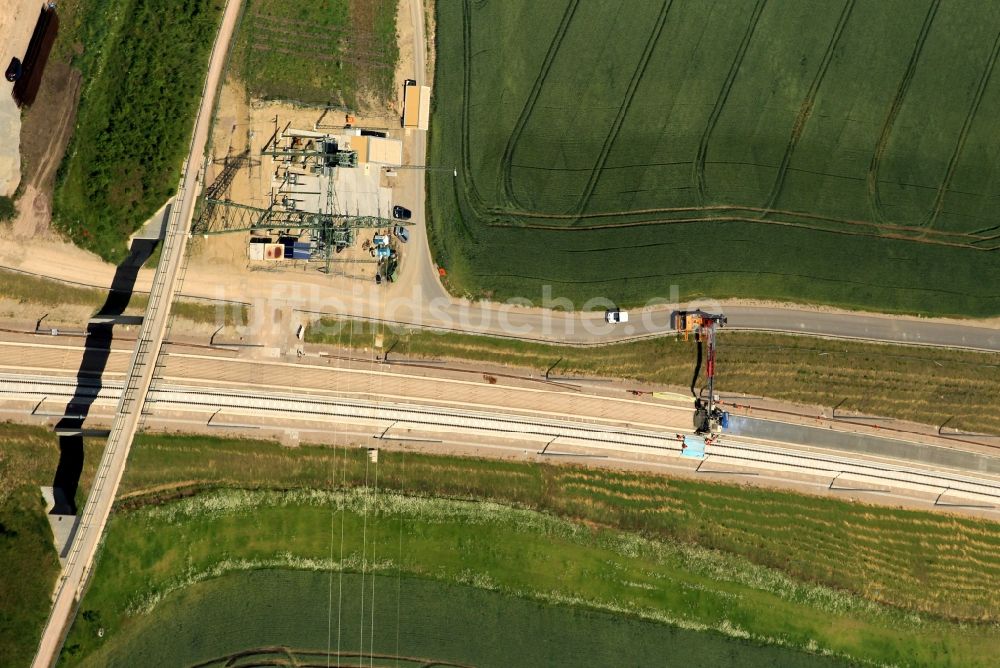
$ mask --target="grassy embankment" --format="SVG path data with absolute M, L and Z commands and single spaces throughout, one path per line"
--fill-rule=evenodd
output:
M 1000 417 L 994 409 L 1000 384 L 1000 355 L 995 354 L 827 340 L 820 338 L 724 331 L 719 338 L 716 388 L 726 396 L 741 393 L 825 407 L 828 416 L 833 406 L 842 403 L 839 410 L 911 420 L 937 426 L 952 417 L 948 427 L 1000 434 Z M 689 387 L 695 359 L 694 343 L 669 337 L 587 348 L 554 345 L 481 336 L 403 328 L 389 328 L 368 322 L 326 319 L 308 328 L 305 341 L 347 347 L 371 346 L 375 331 L 384 334 L 384 344 L 397 357 L 448 358 L 524 367 L 543 372 L 558 362 L 551 372 L 552 376 L 580 375 L 631 379 L 652 384 Z
M 373 102 L 380 112 L 385 102 L 394 99 L 394 75 L 398 54 L 395 26 L 397 0 L 336 0 L 320 3 L 291 3 L 280 0 L 248 0 L 233 52 L 233 71 L 246 85 L 251 96 L 266 99 L 279 99 L 318 105 L 331 104 L 357 110 Z
M 566 467 L 383 452 L 379 488 L 438 497 L 494 500 L 601 525 L 694 544 L 739 555 L 802 580 L 840 588 L 905 609 L 967 620 L 1000 620 L 1000 592 L 988 584 L 1000 574 L 1000 535 L 995 524 L 945 515 L 890 509 L 784 492 L 663 477 Z M 160 485 L 197 489 L 216 486 L 267 488 L 321 488 L 329 485 L 331 451 L 313 447 L 289 450 L 268 442 L 144 434 L 139 437 L 121 491 L 139 497 Z M 362 485 L 365 478 L 365 452 L 352 450 L 338 474 L 351 486 Z M 976 560 L 977 569 L 961 566 Z
M 0 297 L 14 300 L 25 305 L 31 304 L 54 307 L 69 305 L 87 306 L 97 310 L 103 305 L 108 295 L 107 291 L 85 286 L 75 286 L 41 277 L 0 269 Z M 198 323 L 219 323 L 219 307 L 215 304 L 177 298 L 171 308 L 172 314 L 179 318 Z M 248 307 L 242 305 L 226 304 L 222 318 L 226 325 L 245 325 L 248 321 Z M 128 312 L 143 313 L 148 301 L 148 294 L 138 293 L 131 298 Z
M 75 131 L 58 176 L 53 213 L 55 226 L 80 246 L 113 263 L 125 258 L 127 237 L 175 192 L 202 88 L 210 50 L 224 3 L 220 0 L 189 0 L 179 3 L 168 0 L 81 0 L 74 9 L 75 21 L 67 23 L 71 42 L 83 51 L 74 64 L 82 71 L 84 82 Z
M 59 572 L 59 565 L 39 488 L 40 485 L 51 485 L 59 457 L 57 440 L 49 430 L 2 423 L 0 427 L 0 568 L 0 648 L 3 648 L 0 663 L 5 666 L 29 666 L 43 625 L 48 613 L 51 592 Z M 94 473 L 102 444 L 87 442 L 84 469 L 78 493 L 77 503 L 81 508 Z
M 636 612 L 724 629 L 726 621 L 760 637 L 782 638 L 796 645 L 815 640 L 821 646 L 886 662 L 974 664 L 997 639 L 1000 599 L 992 584 L 1000 574 L 1000 531 L 994 523 L 934 514 L 868 506 L 776 491 L 563 466 L 536 465 L 385 452 L 380 453 L 379 490 L 430 498 L 398 501 L 405 514 L 404 554 L 407 573 L 457 582 L 486 584 L 525 595 L 582 598 L 601 608 L 613 601 Z M 94 592 L 84 605 L 107 629 L 126 629 L 130 622 L 119 617 L 158 599 L 168 590 L 230 568 L 307 567 L 330 557 L 330 499 L 307 492 L 285 494 L 286 489 L 329 489 L 331 477 L 348 489 L 372 485 L 372 472 L 363 449 L 334 454 L 326 448 L 284 449 L 272 443 L 195 437 L 141 435 L 134 448 Z M 377 561 L 396 566 L 399 540 L 398 512 L 387 510 L 368 524 L 369 537 L 378 536 Z M 532 512 L 473 505 L 458 510 L 435 498 L 490 500 Z M 71 639 L 84 657 L 95 647 L 96 638 L 84 624 Z M 202 497 L 207 488 L 248 487 L 276 492 L 263 498 L 238 492 Z M 193 494 L 194 517 L 181 520 L 169 499 Z M 582 522 L 586 529 L 550 530 L 534 533 L 530 526 L 568 526 Z M 500 524 L 481 526 L 467 519 L 491 514 Z M 440 523 L 420 524 L 446 505 Z M 346 531 L 348 545 L 356 549 L 357 531 Z M 630 552 L 614 541 L 647 546 Z M 347 512 L 349 527 L 364 519 Z M 657 586 L 629 588 L 628 582 L 652 583 Z M 361 494 L 350 492 L 355 511 Z M 646 537 L 642 539 L 619 535 L 619 530 Z
M 479 532 L 459 515 L 452 526 L 420 525 L 440 501 L 414 499 L 405 540 L 408 573 L 538 595 L 556 591 L 608 608 L 612 601 L 641 613 L 732 630 L 733 624 L 750 633 L 797 642 L 828 641 L 841 651 L 889 660 L 974 662 L 982 642 L 996 642 L 994 627 L 972 624 L 963 629 L 934 616 L 993 622 L 1000 616 L 1000 601 L 990 583 L 998 577 L 1000 536 L 995 524 L 930 514 L 864 506 L 787 493 L 639 475 L 589 471 L 573 467 L 542 466 L 382 452 L 379 489 L 433 497 L 487 499 L 545 513 L 542 517 L 501 508 L 490 511 L 505 521 Z M 120 578 L 98 575 L 96 582 L 125 583 L 86 601 L 80 629 L 69 646 L 80 643 L 83 657 L 94 644 L 93 624 L 108 626 L 112 640 L 120 627 L 116 617 L 143 597 L 146 602 L 225 561 L 262 558 L 270 565 L 298 568 L 308 565 L 298 558 L 328 558 L 330 506 L 307 493 L 267 497 L 248 523 L 246 509 L 181 524 L 132 523 L 131 517 L 168 517 L 173 511 L 156 507 L 167 498 L 219 486 L 304 490 L 329 487 L 332 469 L 345 487 L 362 487 L 366 476 L 365 451 L 351 450 L 333 462 L 331 450 L 316 448 L 288 450 L 267 442 L 141 435 L 133 450 L 114 526 L 126 526 L 124 535 L 112 530 L 101 569 L 126 570 Z M 9 464 L 45 472 L 54 467 L 55 439 L 47 430 L 3 425 L 4 453 Z M 398 515 L 387 510 L 369 526 L 384 544 L 376 549 L 390 561 L 398 542 Z M 578 543 L 552 542 L 553 532 L 510 534 L 510 517 L 521 530 L 538 522 L 561 526 L 581 521 L 591 528 L 569 530 Z M 654 577 L 661 567 L 670 576 L 651 589 L 627 585 Z M 508 543 L 535 551 L 498 554 L 496 546 Z M 208 508 L 232 505 L 198 496 L 193 505 Z M 649 543 L 615 534 L 618 529 L 645 536 Z M 620 540 L 646 548 L 622 554 Z M 484 511 L 473 503 L 462 511 L 477 516 Z M 593 568 L 609 568 L 607 577 L 595 578 Z M 809 583 L 835 587 L 845 592 L 816 589 Z M 902 613 L 872 604 L 876 601 L 898 607 Z M 551 543 L 559 554 L 540 555 Z M 91 602 L 106 594 L 108 607 Z M 830 615 L 841 615 L 842 623 L 830 624 Z
M 617 1 L 515 0 L 502 3 L 436 2 L 436 69 L 428 164 L 458 167 L 459 179 L 428 177 L 429 231 L 435 254 L 453 292 L 474 297 L 523 297 L 539 303 L 545 286 L 580 305 L 597 296 L 631 307 L 679 288 L 680 299 L 740 297 L 812 302 L 890 312 L 977 316 L 1000 315 L 1000 232 L 993 211 L 999 185 L 984 176 L 997 161 L 996 118 L 981 113 L 997 103 L 1000 89 L 987 83 L 999 54 L 994 38 L 1000 28 L 1000 7 L 937 2 L 819 3 L 788 0 L 737 3 L 724 12 L 709 3 L 644 3 L 623 14 Z
M 156 623 L 155 607 L 173 592 L 228 572 L 272 568 L 333 569 L 414 577 L 466 585 L 551 603 L 582 605 L 628 618 L 638 618 L 766 642 L 775 640 L 797 648 L 809 646 L 869 659 L 929 664 L 946 652 L 962 665 L 975 664 L 998 635 L 982 631 L 956 636 L 949 624 L 920 621 L 825 588 L 796 585 L 777 573 L 719 553 L 573 523 L 532 511 L 490 504 L 406 496 L 368 489 L 345 493 L 221 491 L 118 515 L 111 525 L 94 582 L 82 609 L 92 619 L 68 638 L 67 658 L 77 651 L 94 665 L 104 665 L 137 618 Z M 329 604 L 326 611 L 300 611 L 296 616 L 338 614 L 337 603 Z M 183 636 L 160 640 L 182 648 L 190 641 Z M 392 613 L 383 608 L 376 624 L 384 624 Z M 108 654 L 90 652 L 106 642 Z M 106 628 L 104 639 L 98 639 L 95 626 Z M 258 644 L 248 633 L 244 642 Z M 392 465 L 381 463 L 380 474 Z

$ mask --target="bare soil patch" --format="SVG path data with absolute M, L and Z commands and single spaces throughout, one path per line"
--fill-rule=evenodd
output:
M 51 220 L 52 196 L 56 174 L 72 134 L 81 87 L 81 74 L 66 61 L 49 62 L 43 77 L 36 100 L 24 116 L 21 132 L 22 184 L 23 190 L 18 216 L 13 227 L 14 238 L 29 238 L 48 234 Z

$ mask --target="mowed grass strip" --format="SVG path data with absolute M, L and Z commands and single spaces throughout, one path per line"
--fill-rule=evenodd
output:
M 1000 385 L 1000 354 L 830 340 L 812 337 L 724 331 L 719 335 L 716 390 L 728 398 L 741 394 L 766 397 L 822 407 L 829 415 L 836 404 L 842 410 L 914 421 L 937 426 L 949 420 L 948 427 L 1000 434 L 1000 415 L 995 411 Z M 366 321 L 323 319 L 306 329 L 306 342 L 356 348 L 372 347 L 375 335 L 382 334 L 385 347 L 398 357 L 466 360 L 545 371 L 551 368 L 551 376 L 579 375 L 626 379 L 679 388 L 689 387 L 694 370 L 695 344 L 671 336 L 596 347 L 575 347 L 491 337 L 386 326 Z
M 387 465 L 380 470 L 379 487 L 411 494 L 500 501 L 632 532 L 722 550 L 777 569 L 797 579 L 836 587 L 903 609 L 957 619 L 996 622 L 1000 617 L 1000 593 L 992 584 L 1000 575 L 1000 530 L 995 523 L 936 514 L 870 506 L 784 492 L 604 470 L 383 452 Z M 144 434 L 138 437 L 123 484 L 120 509 L 216 486 L 279 488 L 325 487 L 329 484 L 333 452 L 312 446 L 290 451 L 268 442 Z M 350 450 L 336 477 L 351 487 L 364 484 L 366 452 Z M 939 564 L 968 565 L 957 571 Z
M 56 307 L 66 305 L 77 305 L 91 307 L 96 311 L 105 303 L 109 291 L 87 286 L 70 284 L 30 274 L 0 269 L 0 297 L 14 300 L 25 306 L 32 305 Z M 171 308 L 172 315 L 192 322 L 246 325 L 249 317 L 249 308 L 243 304 L 220 303 L 216 304 L 177 298 Z M 148 301 L 148 293 L 135 293 L 130 300 L 127 312 L 139 314 L 145 312 Z
M 84 82 L 75 130 L 58 175 L 53 207 L 53 223 L 77 245 L 116 263 L 125 258 L 127 238 L 172 196 L 176 189 L 202 89 L 209 53 L 224 3 L 219 0 L 80 0 L 72 14 L 78 22 L 59 37 L 83 52 L 74 64 L 82 70 Z
M 228 572 L 264 568 L 293 568 L 406 575 L 474 586 L 549 602 L 569 602 L 615 613 L 769 643 L 822 650 L 874 662 L 928 665 L 944 660 L 957 665 L 987 665 L 987 649 L 998 637 L 991 625 L 961 630 L 948 622 L 922 620 L 833 590 L 796 584 L 776 572 L 722 553 L 561 520 L 538 512 L 494 504 L 407 496 L 369 487 L 338 494 L 312 490 L 270 492 L 225 489 L 114 515 L 92 586 L 82 607 L 105 622 L 104 639 L 82 632 L 71 634 L 67 644 L 85 656 L 158 606 L 169 593 Z M 395 460 L 379 462 L 379 474 L 404 465 Z
M 251 96 L 266 99 L 280 99 L 317 105 L 334 104 L 356 110 L 375 101 L 381 110 L 385 103 L 394 99 L 394 76 L 398 53 L 395 22 L 398 0 L 336 0 L 319 3 L 291 3 L 278 0 L 248 0 L 234 47 L 233 71 L 246 85 Z
M 997 186 L 986 177 L 1000 152 L 988 139 L 997 122 L 984 113 L 1000 96 L 992 76 L 999 52 L 1000 11 L 926 0 L 871 3 L 780 0 L 713 5 L 702 3 L 646 3 L 623 16 L 613 2 L 481 3 L 469 0 L 436 4 L 437 52 L 429 163 L 458 167 L 458 180 L 428 178 L 428 228 L 436 260 L 448 272 L 447 285 L 455 293 L 474 297 L 539 299 L 545 288 L 580 305 L 597 296 L 631 307 L 678 289 L 681 299 L 743 297 L 823 303 L 892 312 L 980 316 L 1000 314 L 1000 296 L 990 287 L 1000 283 L 1000 234 L 991 212 Z M 949 36 L 959 31 L 968 42 L 958 46 Z M 917 131 L 919 119 L 931 119 L 928 132 Z

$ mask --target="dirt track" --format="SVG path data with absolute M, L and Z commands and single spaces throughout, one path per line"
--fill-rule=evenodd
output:
M 24 158 L 26 182 L 22 184 L 23 192 L 18 205 L 19 212 L 12 229 L 13 239 L 19 241 L 33 240 L 50 233 L 53 191 L 57 171 L 65 152 L 73 131 L 82 80 L 79 72 L 65 63 L 50 62 L 46 69 L 36 102 L 26 115 L 21 130 L 21 152 Z

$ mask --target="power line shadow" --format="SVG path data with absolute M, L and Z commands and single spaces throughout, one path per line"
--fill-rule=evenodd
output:
M 695 472 L 702 473 L 724 475 L 758 476 L 760 473 L 747 471 L 725 470 L 721 469 L 717 470 L 710 470 L 702 468 L 707 459 L 707 457 L 700 461 L 698 466 L 695 470 Z
M 941 502 L 941 498 L 950 491 L 952 491 L 950 487 L 943 490 L 935 499 L 934 506 L 939 507 L 961 508 L 984 509 L 993 510 L 995 506 L 987 504 L 961 503 Z
M 865 493 L 890 493 L 889 489 L 853 487 L 834 486 L 837 480 L 844 472 L 840 472 L 832 479 L 828 488 L 829 491 L 839 491 Z

